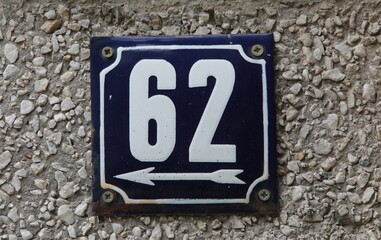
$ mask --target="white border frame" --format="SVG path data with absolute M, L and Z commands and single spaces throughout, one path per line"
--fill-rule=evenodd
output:
M 255 59 L 251 58 L 244 53 L 242 46 L 237 44 L 238 45 L 167 45 L 145 46 L 123 47 L 118 47 L 116 60 L 109 66 L 104 69 L 100 72 L 100 152 L 100 181 L 102 189 L 111 189 L 119 193 L 123 198 L 126 204 L 206 204 L 220 204 L 243 203 L 248 204 L 250 201 L 250 196 L 255 186 L 259 183 L 268 179 L 269 178 L 268 147 L 269 143 L 268 134 L 268 103 L 266 68 L 265 70 L 266 61 L 263 59 Z M 262 68 L 262 101 L 263 111 L 264 157 L 264 167 L 262 176 L 256 179 L 248 188 L 245 198 L 221 199 L 213 199 L 215 198 L 205 199 L 179 198 L 159 199 L 130 199 L 125 191 L 112 184 L 106 183 L 105 178 L 105 151 L 104 128 L 104 96 L 105 78 L 106 74 L 115 68 L 120 62 L 123 51 L 146 50 L 157 50 L 170 50 L 193 49 L 219 49 L 234 50 L 238 51 L 243 58 L 248 62 L 255 64 L 260 64 Z

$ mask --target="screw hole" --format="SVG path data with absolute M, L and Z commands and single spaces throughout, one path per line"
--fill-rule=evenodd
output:
M 111 47 L 107 46 L 103 48 L 102 51 L 102 55 L 107 58 L 111 58 L 113 55 L 113 49 Z

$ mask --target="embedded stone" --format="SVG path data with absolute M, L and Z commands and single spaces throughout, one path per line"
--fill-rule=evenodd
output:
M 350 60 L 352 57 L 352 52 L 349 46 L 343 43 L 339 44 L 334 46 L 346 60 Z
M 330 70 L 322 72 L 322 79 L 330 80 L 338 82 L 344 80 L 345 76 L 340 70 L 336 69 L 331 69 L 333 70 Z
M 78 216 L 84 216 L 86 212 L 88 205 L 87 203 L 83 202 L 77 206 L 74 213 Z M 119 231 L 118 235 L 120 233 Z
M 17 46 L 11 43 L 6 43 L 4 47 L 4 54 L 7 60 L 11 63 L 15 63 L 18 57 L 18 50 Z
M 7 65 L 3 73 L 3 77 L 5 81 L 6 80 L 17 75 L 19 72 L 19 68 L 16 66 L 12 64 L 8 64 L 10 65 Z
M 49 84 L 49 80 L 45 78 L 44 79 L 38 80 L 37 80 L 34 85 L 34 89 L 37 93 L 44 92 L 45 92 Z
M 33 102 L 32 102 L 28 100 L 24 100 L 21 102 L 20 109 L 20 113 L 24 115 L 26 115 L 30 113 L 34 110 L 35 106 L 34 106 Z
M 162 236 L 162 231 L 159 225 L 157 225 L 153 230 L 149 239 L 150 240 L 161 240 Z
M 20 233 L 23 240 L 28 240 L 33 238 L 33 235 L 29 230 L 25 229 L 20 229 Z
M 68 53 L 72 55 L 78 55 L 80 51 L 80 45 L 78 44 L 74 44 L 68 49 Z
M 45 21 L 41 27 L 41 31 L 42 30 L 47 33 L 51 33 L 53 32 L 59 28 L 61 24 L 61 21 L 59 20 L 49 20 Z
M 0 170 L 4 169 L 11 161 L 12 159 L 12 154 L 8 151 L 3 152 L 0 156 Z
M 337 162 L 335 158 L 330 157 L 326 159 L 321 165 L 321 167 L 322 167 L 324 171 L 329 171 L 335 166 Z
M 63 205 L 58 208 L 57 217 L 62 220 L 65 224 L 69 225 L 74 223 L 74 215 L 72 211 L 69 206 L 70 205 Z
M 19 219 L 18 210 L 16 207 L 12 207 L 14 208 L 10 209 L 7 216 L 14 222 L 16 223 Z
M 338 118 L 337 114 L 329 114 L 326 120 L 323 121 L 323 123 L 327 128 L 331 130 L 335 130 L 337 128 L 338 124 Z
M 366 188 L 363 194 L 362 201 L 365 204 L 369 203 L 375 192 L 374 188 L 373 187 L 369 187 L 367 188 Z
M 67 97 L 61 102 L 61 110 L 63 111 L 67 111 L 71 109 L 75 108 L 75 104 L 72 102 L 71 98 Z
M 74 76 L 74 72 L 69 71 L 67 72 L 66 72 L 60 76 L 60 80 L 65 81 L 63 82 L 68 82 L 72 80 L 73 79 L 75 75 Z
M 373 84 L 365 84 L 363 87 L 363 91 L 362 95 L 363 99 L 373 102 L 377 101 L 376 100 L 376 92 L 375 88 Z
M 316 153 L 322 155 L 326 155 L 330 153 L 332 149 L 332 144 L 326 140 L 324 139 L 318 139 L 315 144 L 314 143 L 313 148 L 315 152 Z

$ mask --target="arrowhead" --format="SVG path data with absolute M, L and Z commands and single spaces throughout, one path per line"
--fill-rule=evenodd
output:
M 243 172 L 243 170 L 239 169 L 221 169 L 223 170 L 219 170 L 212 173 L 211 180 L 217 183 L 228 184 L 246 184 L 245 182 L 241 180 L 237 177 L 235 176 Z
M 154 186 L 155 184 L 149 178 L 149 173 L 155 169 L 154 167 L 149 167 L 151 168 L 148 168 L 131 172 L 118 175 L 117 175 L 113 177 L 117 178 L 134 182 L 149 185 Z

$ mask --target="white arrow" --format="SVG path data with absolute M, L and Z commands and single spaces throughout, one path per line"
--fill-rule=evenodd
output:
M 151 180 L 172 181 L 181 181 L 186 180 L 191 181 L 198 180 L 211 181 L 222 184 L 247 184 L 235 176 L 243 172 L 243 170 L 239 169 L 224 169 L 218 170 L 214 172 L 208 173 L 149 173 L 155 169 L 154 167 L 144 169 L 135 171 L 114 176 L 116 178 L 154 186 L 154 182 Z

